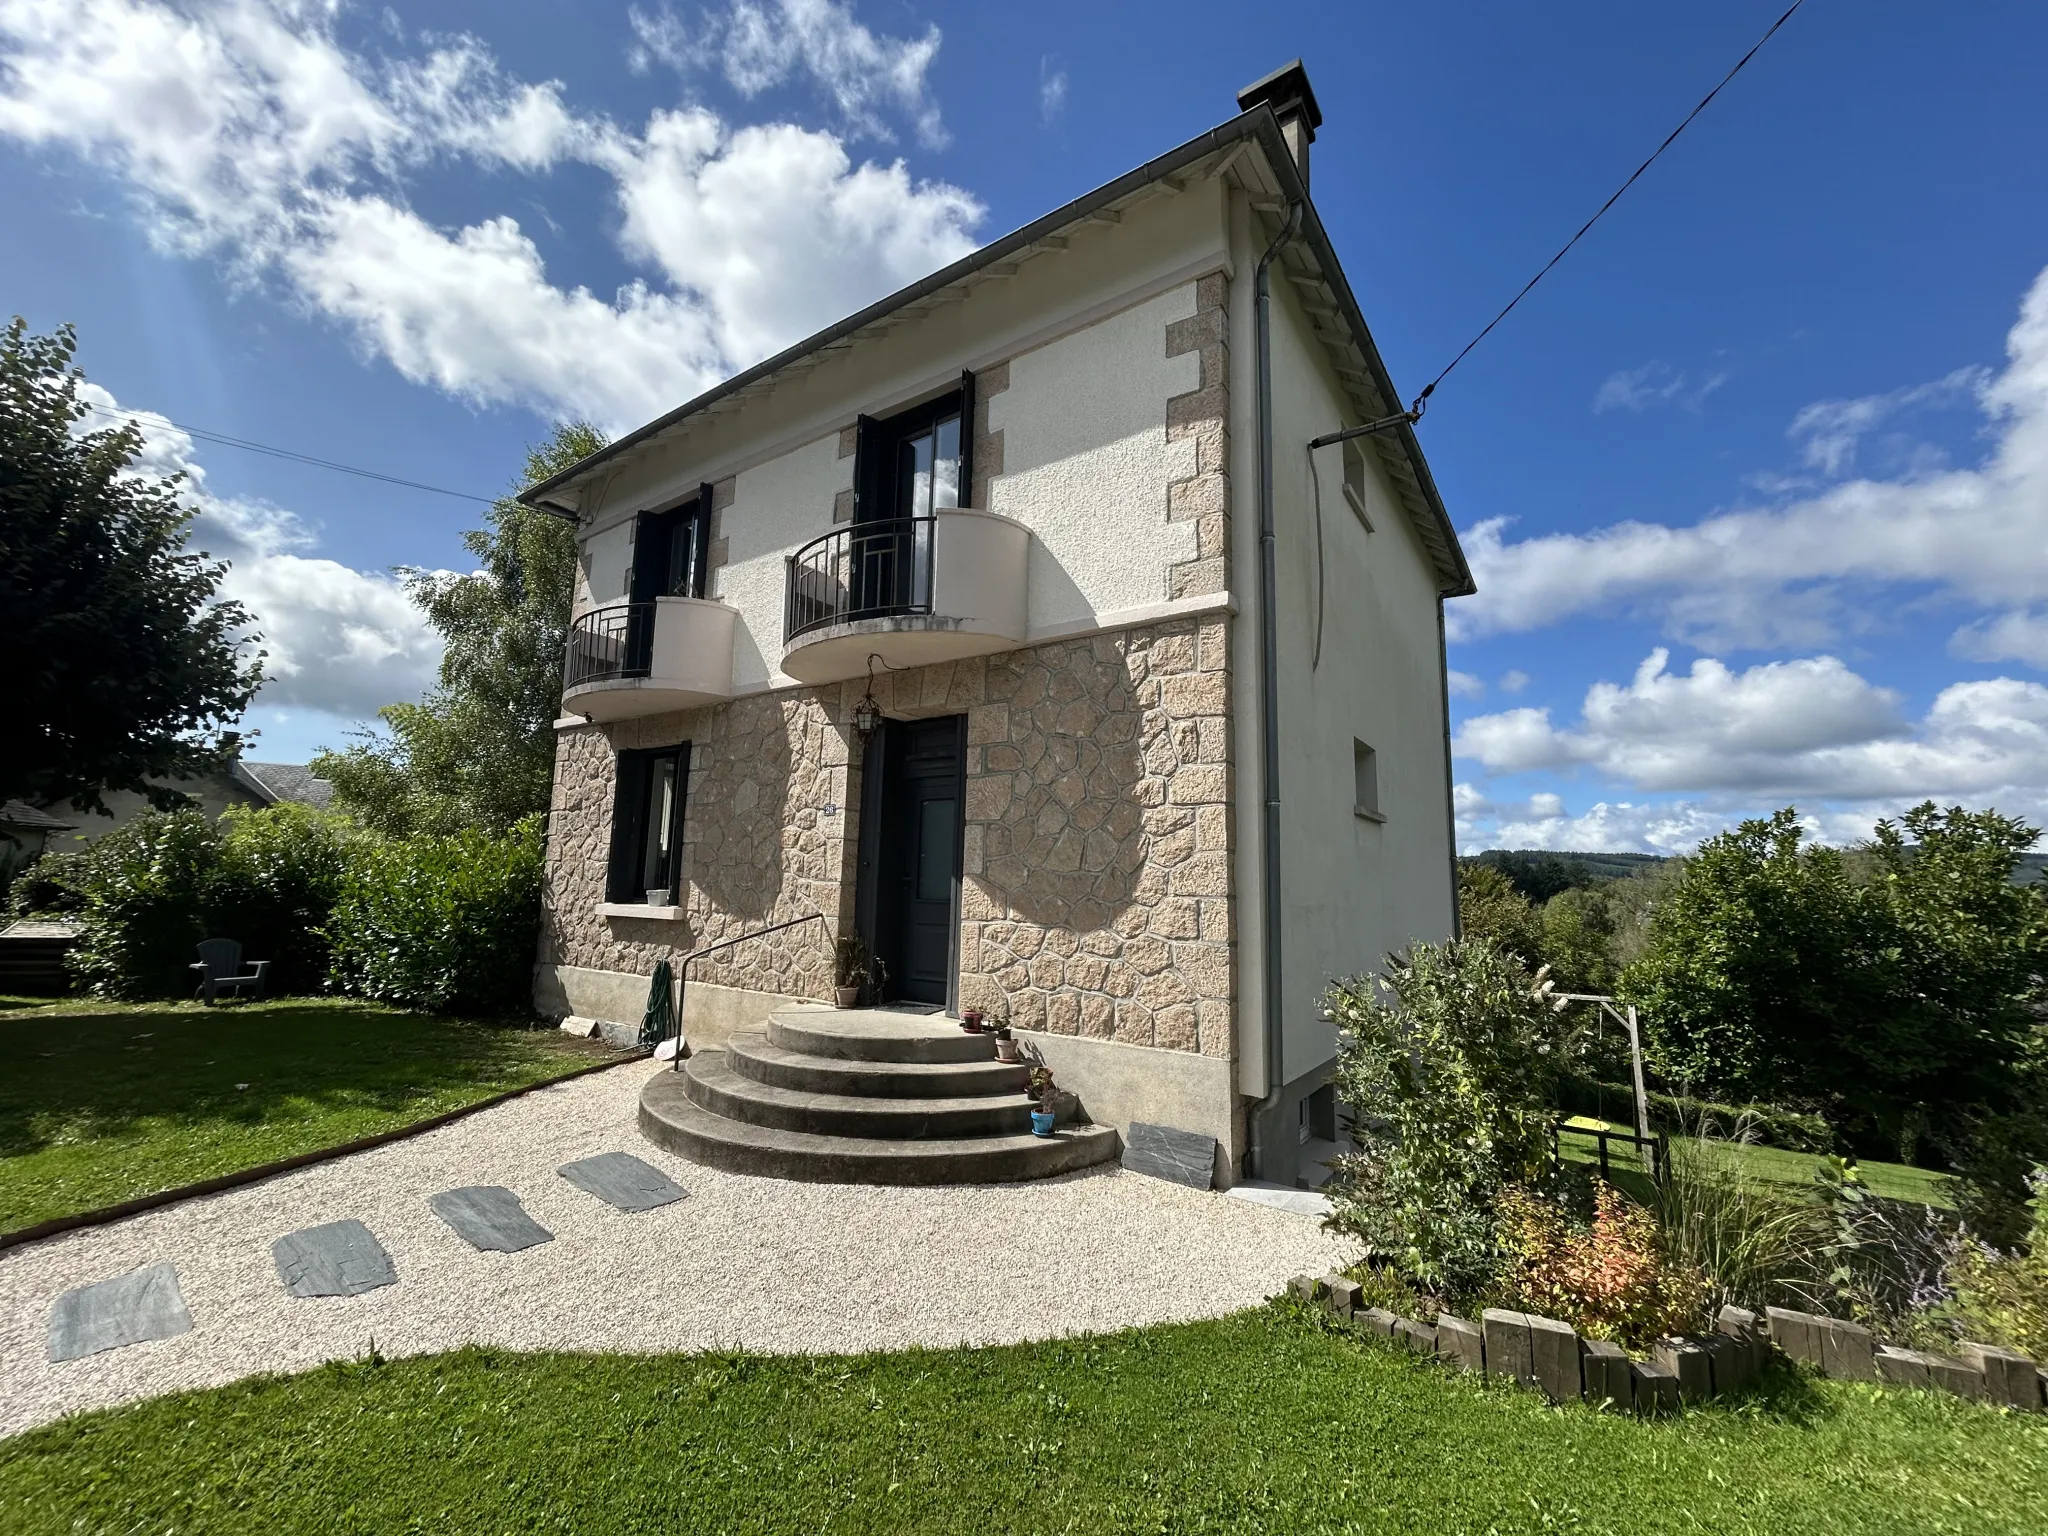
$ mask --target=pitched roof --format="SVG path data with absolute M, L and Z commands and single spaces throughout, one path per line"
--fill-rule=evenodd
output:
M 1336 373 L 1363 419 L 1378 419 L 1400 411 L 1402 398 L 1395 389 L 1270 105 L 1262 103 L 1196 138 L 736 375 L 520 494 L 521 502 L 574 520 L 578 511 L 557 499 L 600 466 L 628 454 L 679 423 L 769 384 L 779 372 L 815 354 L 842 349 L 914 317 L 946 290 L 1012 274 L 1023 261 L 1063 247 L 1059 232 L 1163 186 L 1175 192 L 1200 179 L 1233 171 L 1254 190 L 1253 205 L 1277 227 L 1297 200 L 1304 208 L 1301 232 L 1274 266 L 1294 283 Z M 1412 427 L 1405 425 L 1368 439 L 1437 569 L 1442 595 L 1466 595 L 1475 590 L 1471 572 Z
M 271 805 L 285 801 L 301 803 L 323 810 L 330 807 L 333 795 L 333 783 L 315 776 L 308 765 L 238 761 L 234 766 L 235 776 Z
M 0 803 L 0 825 L 31 831 L 62 831 L 74 829 L 75 824 L 58 818 L 19 799 Z

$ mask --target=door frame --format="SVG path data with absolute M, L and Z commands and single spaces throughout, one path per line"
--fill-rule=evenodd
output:
M 954 722 L 955 802 L 958 808 L 950 876 L 948 952 L 944 1010 L 949 1017 L 958 1015 L 960 999 L 960 946 L 963 903 L 967 717 L 964 713 L 946 717 L 926 717 L 917 721 L 883 718 L 863 746 L 859 822 L 856 832 L 855 930 L 873 953 L 879 953 L 879 886 L 882 840 L 888 831 L 884 824 L 891 800 L 888 770 L 892 748 L 909 726 L 930 724 L 937 718 Z M 889 991 L 893 997 L 895 977 L 889 977 Z

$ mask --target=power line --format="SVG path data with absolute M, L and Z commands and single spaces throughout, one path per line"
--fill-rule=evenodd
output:
M 1418 417 L 1436 387 L 1558 263 L 1669 147 L 1798 10 L 1805 0 L 1795 0 L 1786 10 L 1630 176 L 1484 328 L 1473 338 L 1414 400 L 1410 413 Z
M 500 498 L 490 498 L 431 485 L 198 428 L 153 417 L 197 440 L 352 475 L 393 485 L 495 506 Z M 81 401 L 90 410 L 102 415 L 117 417 L 140 424 L 145 413 L 117 410 Z

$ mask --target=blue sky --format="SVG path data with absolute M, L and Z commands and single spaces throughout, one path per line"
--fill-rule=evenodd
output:
M 0 0 L 0 295 L 38 329 L 75 321 L 88 374 L 120 406 L 482 495 L 500 491 L 550 419 L 573 410 L 625 428 L 778 346 L 1232 115 L 1236 87 L 1299 53 L 1327 116 L 1314 156 L 1317 199 L 1398 384 L 1410 392 L 1438 370 L 1771 22 L 1782 4 L 972 6 L 741 0 L 709 5 L 357 5 Z M 2048 815 L 2048 286 L 2043 7 L 2017 3 L 1947 7 L 1813 0 L 1596 231 L 1440 389 L 1419 432 L 1483 587 L 1451 608 L 1464 843 L 1680 849 L 1744 814 L 1795 801 L 1834 840 L 1925 796 Z M 298 759 L 431 678 L 434 650 L 387 574 L 398 564 L 460 569 L 475 507 L 155 432 L 154 460 L 198 469 L 202 544 L 235 560 L 234 589 L 261 614 L 277 674 L 252 713 L 261 757 Z

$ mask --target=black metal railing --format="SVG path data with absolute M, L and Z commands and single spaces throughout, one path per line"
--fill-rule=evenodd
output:
M 684 957 L 677 971 L 675 1002 L 674 1032 L 679 1041 L 683 1031 L 684 999 L 691 965 L 699 959 L 766 935 L 812 922 L 827 923 L 822 913 L 811 913 L 803 916 L 756 929 L 727 940 L 691 952 Z M 680 1042 L 674 1052 L 672 1070 L 681 1071 L 684 1055 Z M 831 935 L 827 926 L 827 939 Z
M 936 517 L 926 516 L 859 522 L 814 539 L 788 558 L 784 642 L 818 628 L 865 619 L 930 613 L 931 607 L 933 556 Z
M 592 683 L 649 676 L 656 605 L 650 602 L 608 604 L 573 620 L 568 638 L 563 687 L 565 691 Z

